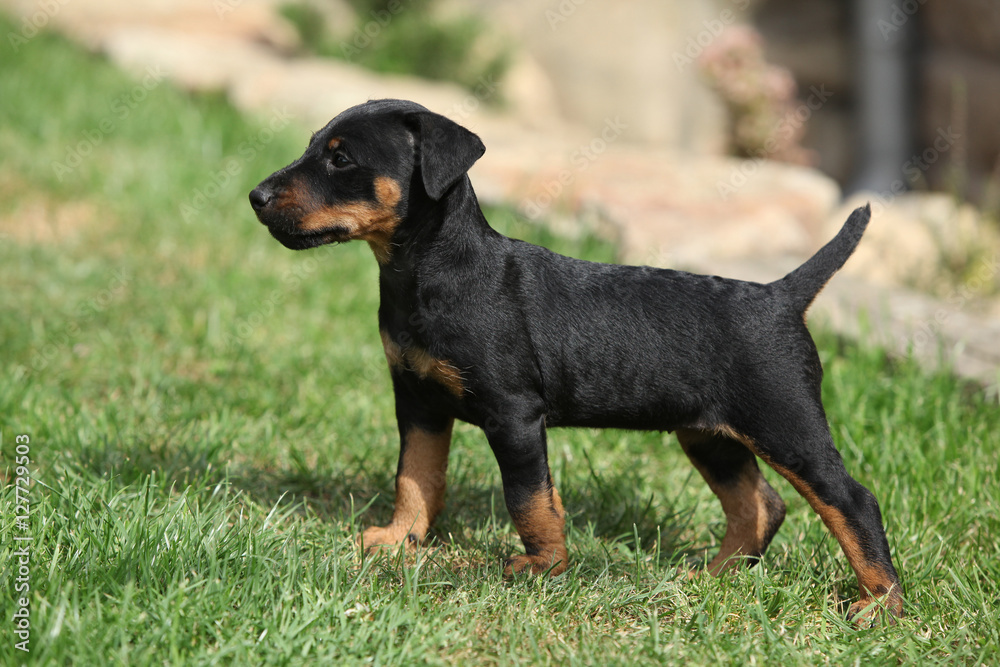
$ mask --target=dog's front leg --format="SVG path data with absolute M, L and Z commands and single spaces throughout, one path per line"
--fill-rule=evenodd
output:
M 517 419 L 509 416 L 504 418 L 504 423 L 488 423 L 485 429 L 500 468 L 506 505 L 525 548 L 526 554 L 512 556 L 507 560 L 505 571 L 507 575 L 528 570 L 536 574 L 548 571 L 554 575 L 562 572 L 568 567 L 564 533 L 564 509 L 558 493 L 553 484 L 548 466 L 544 417 L 529 419 Z
M 382 527 L 371 527 L 364 531 L 360 541 L 365 549 L 387 544 L 391 546 L 406 542 L 408 546 L 422 543 L 432 522 L 444 506 L 445 478 L 453 424 L 453 419 L 447 419 L 432 427 L 418 425 L 398 415 L 401 447 L 396 479 L 396 495 L 393 515 L 389 525 Z

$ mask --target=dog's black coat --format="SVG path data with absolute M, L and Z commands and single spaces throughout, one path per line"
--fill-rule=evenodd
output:
M 421 540 L 442 503 L 450 430 L 455 417 L 483 428 L 500 466 L 506 502 L 528 553 L 511 559 L 508 569 L 561 572 L 566 567 L 561 500 L 551 483 L 546 450 L 546 427 L 579 426 L 676 431 L 686 453 L 722 501 L 729 525 L 719 556 L 709 566 L 714 574 L 733 565 L 732 556 L 760 557 L 784 518 L 784 504 L 759 473 L 755 455 L 779 471 L 807 498 L 839 540 L 859 578 L 861 600 L 850 609 L 854 615 L 880 595 L 895 614 L 902 608 L 900 590 L 874 496 L 847 473 L 831 438 L 820 396 L 822 368 L 803 316 L 814 297 L 854 251 L 870 218 L 868 207 L 856 210 L 836 237 L 796 271 L 767 285 L 646 267 L 604 265 L 568 258 L 493 231 L 482 214 L 466 172 L 485 150 L 480 140 L 466 129 L 413 103 L 383 99 L 346 110 L 315 135 L 302 158 L 263 181 L 249 196 L 257 215 L 281 243 L 295 249 L 354 239 L 368 240 L 381 266 L 379 322 L 392 374 L 402 446 L 393 523 L 364 533 L 367 546 Z

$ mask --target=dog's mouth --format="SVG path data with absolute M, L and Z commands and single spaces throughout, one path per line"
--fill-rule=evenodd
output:
M 266 227 L 272 236 L 287 248 L 295 250 L 307 249 L 327 244 L 345 242 L 351 240 L 350 231 L 346 226 L 335 224 L 320 229 L 306 230 L 299 229 L 299 211 L 295 211 L 293 215 L 289 215 L 290 211 L 277 211 L 270 207 L 255 207 L 255 211 L 258 221 Z
M 346 242 L 350 240 L 347 228 L 335 228 L 312 232 L 303 232 L 291 231 L 268 225 L 268 230 L 272 236 L 287 248 L 295 250 L 302 250 L 332 243 Z

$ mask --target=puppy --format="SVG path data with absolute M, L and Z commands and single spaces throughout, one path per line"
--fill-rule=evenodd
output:
M 526 551 L 507 560 L 506 572 L 562 573 L 567 567 L 563 506 L 550 474 L 545 441 L 548 427 L 570 426 L 671 431 L 721 503 L 728 525 L 719 553 L 707 567 L 714 575 L 760 558 L 785 518 L 785 504 L 759 471 L 758 458 L 777 471 L 810 503 L 840 544 L 858 578 L 860 597 L 848 613 L 857 618 L 877 600 L 895 615 L 901 613 L 902 597 L 875 496 L 849 475 L 833 443 L 821 399 L 822 367 L 804 320 L 807 307 L 858 245 L 870 217 L 869 207 L 856 209 L 836 237 L 798 268 L 776 282 L 761 284 L 655 268 L 598 264 L 565 257 L 495 232 L 485 220 L 466 172 L 485 150 L 477 135 L 413 102 L 379 99 L 346 110 L 315 134 L 301 158 L 262 181 L 250 194 L 251 206 L 273 236 L 288 248 L 303 249 L 336 242 L 366 240 L 380 267 L 378 321 L 393 385 L 401 446 L 393 517 L 387 526 L 367 528 L 362 537 L 364 547 L 421 542 L 443 505 L 446 467 L 454 419 L 482 427 L 501 470 L 505 502 Z

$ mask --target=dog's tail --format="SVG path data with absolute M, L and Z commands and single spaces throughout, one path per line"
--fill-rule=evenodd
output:
M 854 210 L 838 234 L 806 262 L 774 284 L 784 289 L 789 298 L 791 304 L 801 312 L 805 312 L 829 280 L 844 264 L 856 249 L 869 222 L 871 214 L 870 203 Z

